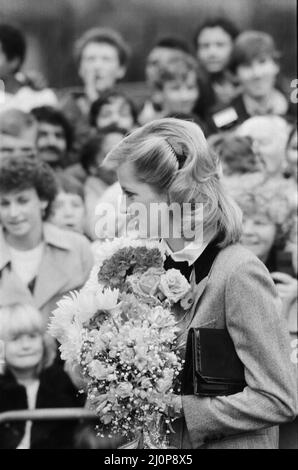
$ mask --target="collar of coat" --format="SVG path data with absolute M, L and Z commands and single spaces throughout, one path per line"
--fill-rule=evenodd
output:
M 72 248 L 71 240 L 66 236 L 66 232 L 58 228 L 53 225 L 48 223 L 44 223 L 43 228 L 43 240 L 46 245 L 54 247 L 63 250 L 70 251 Z M 11 261 L 8 246 L 4 236 L 3 229 L 4 228 L 0 227 L 0 271 Z

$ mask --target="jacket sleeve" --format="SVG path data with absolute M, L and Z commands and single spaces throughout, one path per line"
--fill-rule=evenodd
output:
M 281 305 L 273 282 L 266 268 L 256 257 L 244 263 L 228 276 L 226 283 L 225 294 L 226 325 L 240 359 L 244 365 L 247 387 L 240 393 L 224 397 L 204 398 L 193 396 L 182 396 L 183 410 L 190 438 L 193 448 L 197 448 L 206 442 L 245 432 L 254 431 L 292 420 L 297 414 L 297 382 L 294 365 L 291 361 L 290 343 L 285 324 L 280 314 Z

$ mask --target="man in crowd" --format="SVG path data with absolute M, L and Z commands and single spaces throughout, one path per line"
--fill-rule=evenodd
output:
M 51 166 L 54 170 L 60 168 L 65 168 L 70 161 L 70 157 L 69 154 L 72 147 L 73 137 L 72 129 L 68 121 L 65 117 L 62 112 L 54 108 L 48 107 L 41 107 L 33 109 L 32 113 L 35 117 L 38 123 L 37 146 L 38 154 L 40 158 Z
M 25 113 L 16 109 L 12 109 L 0 113 L 0 159 L 7 156 L 25 156 L 34 158 L 36 155 L 36 149 L 37 133 L 38 129 L 37 122 L 31 113 Z

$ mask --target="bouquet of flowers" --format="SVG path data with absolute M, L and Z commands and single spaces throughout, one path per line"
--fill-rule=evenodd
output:
M 100 436 L 110 437 L 122 435 L 128 439 L 134 439 L 141 433 L 148 438 L 145 444 L 150 447 L 166 447 L 166 434 L 170 433 L 171 421 L 169 410 L 174 417 L 176 402 L 174 392 L 178 376 L 182 368 L 182 361 L 175 351 L 176 343 L 177 327 L 172 307 L 179 303 L 187 309 L 191 303 L 191 291 L 189 283 L 177 270 L 164 271 L 163 266 L 164 255 L 160 243 L 126 239 L 118 239 L 100 246 L 97 256 L 97 262 L 89 280 L 81 291 L 72 293 L 60 301 L 51 321 L 50 330 L 52 334 L 60 343 L 61 357 L 73 366 L 79 366 L 87 385 L 87 391 L 89 404 L 99 417 L 98 432 Z M 166 427 L 166 432 L 161 431 L 161 419 Z

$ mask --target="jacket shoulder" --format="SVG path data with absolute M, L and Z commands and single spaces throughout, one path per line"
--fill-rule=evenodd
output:
M 264 270 L 264 268 L 267 272 L 267 269 L 263 263 L 249 250 L 241 245 L 242 244 L 237 243 L 228 246 L 222 249 L 219 253 L 214 263 L 212 270 L 219 270 L 219 271 L 232 274 L 240 268 L 244 266 L 249 263 L 252 263 L 257 266 L 257 265 Z
M 78 247 L 89 247 L 91 250 L 91 245 L 88 239 L 84 235 L 68 230 L 63 229 L 49 223 L 44 223 L 44 233 L 46 242 L 59 248 L 60 248 L 72 251 L 78 249 Z

